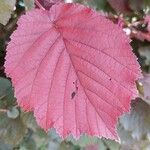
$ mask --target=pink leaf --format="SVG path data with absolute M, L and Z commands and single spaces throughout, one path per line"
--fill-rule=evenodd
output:
M 7 52 L 5 66 L 7 75 L 12 78 L 12 82 L 14 86 L 17 99 L 20 106 L 29 111 L 34 111 L 34 114 L 40 126 L 47 130 L 52 127 L 55 127 L 60 135 L 64 137 L 71 133 L 76 137 L 79 137 L 81 133 L 87 133 L 90 135 L 103 136 L 108 138 L 117 139 L 115 125 L 118 118 L 122 113 L 129 110 L 130 100 L 137 96 L 135 81 L 141 76 L 139 66 L 129 44 L 129 40 L 126 36 L 122 29 L 91 9 L 78 4 L 58 4 L 51 7 L 50 11 L 38 10 L 38 9 L 27 12 L 27 14 L 21 17 L 18 23 L 18 29 L 12 34 L 11 39 L 12 39 L 7 48 Z

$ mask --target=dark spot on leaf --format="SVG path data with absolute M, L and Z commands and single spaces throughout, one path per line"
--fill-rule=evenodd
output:
M 72 92 L 71 96 L 72 100 L 75 96 L 76 94 L 76 92 Z

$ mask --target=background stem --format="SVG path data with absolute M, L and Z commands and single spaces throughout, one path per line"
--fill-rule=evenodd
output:
M 35 3 L 40 9 L 45 10 L 45 9 L 40 3 L 38 0 L 35 0 Z

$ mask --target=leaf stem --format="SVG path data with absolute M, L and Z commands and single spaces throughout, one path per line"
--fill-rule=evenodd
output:
M 45 10 L 45 9 L 40 3 L 38 0 L 35 0 L 35 3 L 40 9 Z

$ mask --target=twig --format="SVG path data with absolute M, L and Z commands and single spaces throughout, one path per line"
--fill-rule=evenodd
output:
M 0 109 L 0 112 L 7 112 L 7 109 Z
M 4 98 L 6 95 L 2 95 L 1 97 L 0 95 L 0 100 Z
M 45 9 L 40 3 L 38 0 L 35 0 L 35 3 L 40 9 L 45 10 Z

